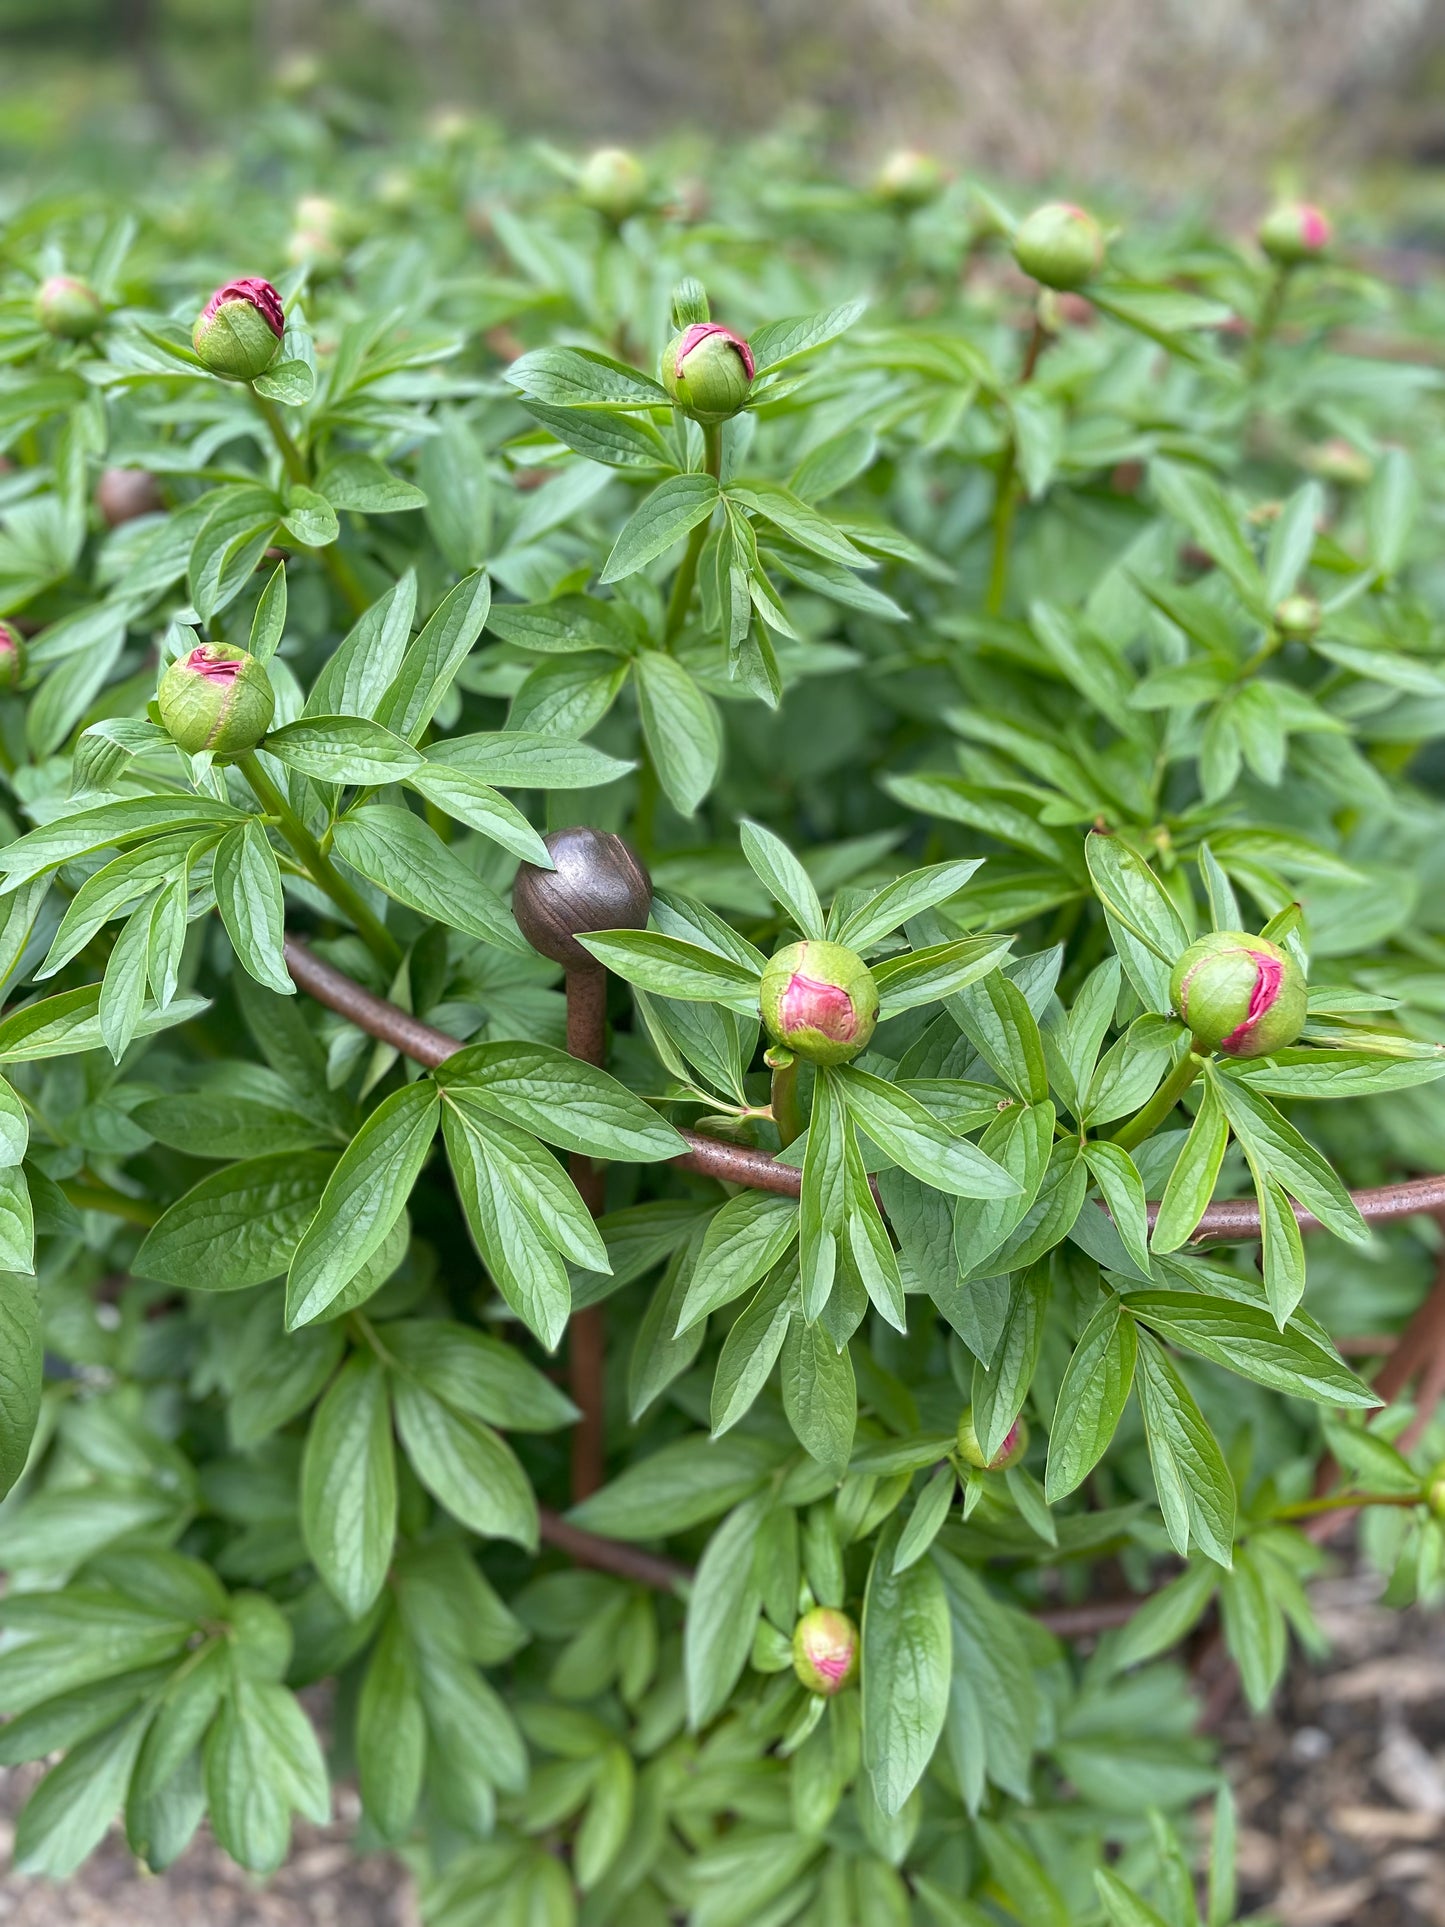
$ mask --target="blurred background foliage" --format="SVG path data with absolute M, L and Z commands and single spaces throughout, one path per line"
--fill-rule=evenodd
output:
M 145 166 L 158 141 L 201 149 L 222 143 L 239 107 L 277 83 L 322 93 L 350 139 L 377 140 L 402 114 L 421 124 L 447 107 L 490 113 L 508 127 L 590 139 L 692 138 L 786 124 L 858 164 L 900 139 L 925 145 L 949 160 L 1018 180 L 1062 179 L 1097 188 L 1128 182 L 1131 198 L 1205 198 L 1226 212 L 1256 205 L 1261 187 L 1303 179 L 1322 192 L 1362 179 L 1413 227 L 1445 228 L 1445 0 L 795 0 L 726 0 L 708 7 L 675 0 L 0 0 L 0 161 L 9 173 L 65 163 Z

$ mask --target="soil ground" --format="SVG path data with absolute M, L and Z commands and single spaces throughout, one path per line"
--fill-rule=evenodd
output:
M 1354 1575 L 1321 1582 L 1312 1595 L 1332 1653 L 1314 1666 L 1297 1658 L 1273 1714 L 1252 1720 L 1237 1701 L 1219 1728 L 1240 1805 L 1241 1911 L 1294 1927 L 1445 1927 L 1445 1618 L 1438 1614 L 1389 1612 L 1377 1605 L 1378 1581 Z M 337 1824 L 328 1829 L 300 1827 L 288 1866 L 264 1887 L 241 1873 L 204 1835 L 164 1877 L 140 1874 L 115 1832 L 76 1878 L 63 1886 L 11 1875 L 0 1881 L 0 1927 L 420 1927 L 405 1869 L 386 1856 L 354 1857 L 348 1844 L 357 1817 L 354 1792 L 339 1791 Z M 15 1813 L 36 1776 L 35 1768 L 0 1772 L 0 1864 L 7 1860 Z

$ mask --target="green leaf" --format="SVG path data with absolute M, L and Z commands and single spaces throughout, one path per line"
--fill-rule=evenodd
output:
M 1232 1560 L 1236 1504 L 1234 1484 L 1221 1450 L 1194 1400 L 1164 1349 L 1148 1334 L 1139 1334 L 1137 1382 L 1151 1462 L 1167 1532 L 1181 1558 L 1195 1545 L 1219 1565 L 1227 1568 Z
M 961 1029 L 1003 1082 L 1027 1103 L 1040 1102 L 1048 1097 L 1048 1074 L 1038 1025 L 1019 987 L 999 971 L 993 971 L 948 998 L 948 1009 Z
M 1169 1927 L 1164 1917 L 1147 1904 L 1115 1875 L 1106 1869 L 1094 1869 L 1095 1887 L 1114 1927 Z
M 651 649 L 640 652 L 634 663 L 640 713 L 645 740 L 664 791 L 682 816 L 691 816 L 713 786 L 721 756 L 722 730 L 714 704 L 692 675 L 672 657 Z
M 490 604 L 490 582 L 484 571 L 466 577 L 451 590 L 407 650 L 399 668 L 375 710 L 376 719 L 394 733 L 415 745 L 435 714 L 472 647 L 486 625 Z
M 13 1487 L 25 1467 L 40 1412 L 43 1362 L 39 1301 L 33 1277 L 0 1271 L 0 1497 Z
M 391 1560 L 396 1523 L 397 1492 L 386 1372 L 372 1356 L 358 1353 L 352 1357 L 318 1408 L 307 1436 L 301 1471 L 301 1527 L 308 1552 L 328 1590 L 354 1621 L 366 1613 L 380 1592 Z
M 995 1458 L 1023 1406 L 1036 1369 L 1043 1344 L 1045 1319 L 1049 1296 L 1049 1268 L 1046 1260 L 1018 1273 L 1013 1280 L 1003 1329 L 988 1369 L 976 1360 L 973 1378 L 973 1423 L 985 1460 Z
M 740 824 L 740 836 L 743 853 L 750 867 L 768 892 L 786 913 L 802 936 L 807 939 L 822 939 L 824 935 L 824 916 L 816 889 L 802 865 L 783 841 L 764 826 L 744 818 Z
M 917 1499 L 894 1552 L 893 1569 L 895 1573 L 902 1572 L 922 1558 L 938 1535 L 951 1509 L 957 1485 L 956 1475 L 950 1465 L 942 1465 L 935 1469 Z
M 973 1198 L 1002 1198 L 1016 1196 L 1021 1188 L 1012 1176 L 971 1142 L 948 1131 L 921 1103 L 896 1085 L 846 1064 L 836 1074 L 848 1113 L 857 1125 L 885 1154 L 922 1181 L 949 1194 Z
M 427 748 L 428 767 L 462 771 L 472 779 L 495 785 L 543 789 L 585 789 L 610 783 L 633 769 L 636 764 L 608 755 L 591 745 L 571 740 L 565 735 L 515 729 L 449 738 Z
M 582 934 L 578 941 L 614 974 L 650 993 L 664 997 L 724 1002 L 731 1008 L 756 1012 L 759 976 L 755 969 L 717 952 L 653 930 L 623 931 Z
M 1095 1139 L 1086 1143 L 1083 1150 L 1084 1158 L 1098 1185 L 1115 1227 L 1131 1259 L 1146 1277 L 1152 1275 L 1144 1184 L 1132 1159 L 1121 1147 L 1106 1140 Z
M 981 865 L 981 858 L 942 862 L 904 874 L 869 897 L 842 920 L 833 934 L 833 940 L 863 952 L 913 917 L 959 895 Z
M 715 1310 L 744 1293 L 775 1266 L 797 1239 L 799 1216 L 797 1201 L 760 1191 L 742 1191 L 723 1205 L 708 1225 L 675 1330 L 679 1337 Z
M 322 1152 L 288 1151 L 242 1161 L 204 1179 L 167 1210 L 146 1237 L 133 1263 L 139 1276 L 192 1289 L 219 1291 L 236 1290 L 284 1274 L 304 1230 L 314 1220 L 335 1163 L 334 1155 Z
M 390 1614 L 368 1662 L 357 1701 L 356 1752 L 363 1808 L 384 1839 L 397 1842 L 407 1834 L 420 1797 L 426 1757 L 426 1727 L 414 1660 L 400 1618 Z
M 22 883 L 76 858 L 103 848 L 176 831 L 226 827 L 241 821 L 243 813 L 226 804 L 204 797 L 135 796 L 60 818 L 0 849 L 0 873 L 6 877 L 5 892 L 13 891 Z
M 523 861 L 545 869 L 554 867 L 543 838 L 522 813 L 498 792 L 466 770 L 427 761 L 406 778 L 408 785 L 448 815 L 482 833 Z
M 761 375 L 841 335 L 857 321 L 867 307 L 866 298 L 860 297 L 825 311 L 766 324 L 751 335 L 749 344 L 754 355 L 757 374 Z
M 448 927 L 517 952 L 526 947 L 502 898 L 456 855 L 421 818 L 402 806 L 372 803 L 343 817 L 334 827 L 333 853 L 388 895 Z
M 868 1577 L 862 1624 L 862 1757 L 877 1803 L 885 1815 L 897 1814 L 922 1777 L 935 1750 L 947 1712 L 952 1653 L 948 1606 L 941 1577 L 929 1559 L 895 1573 L 892 1568 L 897 1532 L 890 1530 L 878 1541 Z
M 238 960 L 256 981 L 279 994 L 292 995 L 296 990 L 284 960 L 284 898 L 278 862 L 259 822 L 253 820 L 227 832 L 216 849 L 213 874 L 217 906 Z
M 853 544 L 832 521 L 781 485 L 773 482 L 754 481 L 746 484 L 734 483 L 727 490 L 728 499 L 753 511 L 811 552 L 853 569 L 869 569 L 877 566 L 876 562 Z
M 265 750 L 284 764 L 318 780 L 340 784 L 381 785 L 409 777 L 423 765 L 424 759 L 411 745 L 380 724 L 359 716 L 306 716 L 267 734 Z
M 1335 1235 L 1351 1242 L 1365 1242 L 1370 1234 L 1348 1190 L 1324 1158 L 1289 1124 L 1261 1093 L 1225 1073 L 1214 1080 L 1219 1102 L 1257 1178 L 1269 1177 L 1313 1214 Z
M 1051 1505 L 1077 1489 L 1103 1456 L 1113 1438 L 1133 1384 L 1137 1353 L 1136 1329 L 1133 1318 L 1117 1298 L 1109 1296 L 1082 1332 L 1061 1382 L 1050 1431 L 1045 1496 Z
M 250 653 L 260 661 L 267 662 L 274 655 L 284 633 L 287 613 L 287 587 L 285 565 L 283 561 L 277 564 L 260 598 L 253 618 L 248 647 Z
M 325 547 L 335 542 L 339 535 L 339 522 L 334 508 L 325 496 L 308 487 L 292 484 L 286 489 L 286 510 L 282 524 L 301 545 L 308 547 Z
M 426 492 L 391 473 L 376 458 L 357 451 L 349 451 L 329 461 L 316 478 L 316 490 L 336 510 L 348 510 L 363 514 L 394 513 L 426 507 L 429 501 Z
M 416 574 L 408 572 L 364 613 L 321 670 L 302 711 L 306 718 L 339 714 L 373 716 L 402 662 L 416 606 Z
M 335 1166 L 314 1218 L 296 1248 L 288 1273 L 286 1306 L 287 1328 L 306 1323 L 318 1316 L 382 1245 L 400 1215 L 428 1153 L 438 1122 L 441 1095 L 430 1081 L 423 1080 L 396 1091 L 373 1110 Z
M 576 1421 L 577 1410 L 570 1399 L 545 1375 L 524 1358 L 519 1347 L 487 1336 L 470 1326 L 441 1319 L 410 1318 L 384 1326 L 384 1341 L 390 1359 L 437 1397 L 466 1414 L 511 1431 L 548 1432 Z
M 520 1129 L 587 1157 L 643 1162 L 679 1156 L 687 1149 L 686 1140 L 648 1105 L 607 1072 L 548 1045 L 520 1040 L 469 1046 L 452 1055 L 436 1072 L 436 1081 L 452 1100 L 480 1109 Z
M 565 1264 L 551 1241 L 539 1234 L 539 1225 L 509 1187 L 507 1164 L 492 1155 L 486 1133 L 472 1127 L 454 1103 L 446 1103 L 442 1112 L 442 1127 L 448 1158 L 471 1236 L 499 1292 L 548 1351 L 555 1349 L 565 1328 L 571 1307 L 571 1290 Z
M 1365 1408 L 1381 1402 L 1335 1353 L 1292 1325 L 1281 1331 L 1262 1308 L 1195 1292 L 1131 1291 L 1127 1301 L 1131 1313 L 1170 1342 L 1274 1390 L 1323 1404 Z
M 840 1351 L 820 1320 L 811 1324 L 794 1320 L 786 1334 L 781 1353 L 781 1386 L 784 1411 L 796 1437 L 815 1461 L 841 1477 L 851 1455 L 857 1415 L 857 1398 L 853 1367 L 846 1344 Z
M 147 1725 L 147 1713 L 141 1709 L 72 1748 L 60 1764 L 51 1769 L 30 1798 L 17 1825 L 14 1847 L 16 1872 L 63 1880 L 73 1873 L 103 1837 L 122 1802 Z
M 696 1435 L 678 1440 L 630 1466 L 597 1493 L 572 1509 L 568 1516 L 578 1524 L 609 1538 L 651 1540 L 685 1530 L 727 1511 L 763 1486 L 782 1455 L 781 1448 L 764 1439 L 735 1434 L 712 1441 Z
M 1092 833 L 1086 838 L 1085 853 L 1095 892 L 1111 918 L 1147 947 L 1162 962 L 1170 968 L 1189 943 L 1189 934 L 1175 906 L 1146 864 L 1119 837 Z
M 699 1563 L 688 1604 L 683 1640 L 683 1659 L 689 1726 L 697 1731 L 722 1711 L 748 1660 L 762 1598 L 755 1575 L 754 1550 L 760 1526 L 770 1507 L 767 1495 L 761 1493 L 740 1503 L 713 1533 Z
M 672 547 L 679 539 L 711 515 L 720 497 L 716 479 L 709 474 L 683 474 L 670 477 L 646 498 L 621 531 L 599 579 L 604 584 L 629 576 Z
M 538 1529 L 536 1500 L 518 1460 L 499 1435 L 486 1422 L 456 1411 L 411 1380 L 399 1377 L 393 1385 L 393 1400 L 400 1440 L 420 1481 L 455 1518 L 485 1538 L 507 1538 L 530 1550 L 536 1549 Z
M 714 1438 L 724 1434 L 744 1416 L 756 1400 L 776 1363 L 798 1302 L 798 1274 L 795 1262 L 779 1266 L 765 1279 L 733 1325 L 720 1351 L 711 1394 L 710 1418 Z
M 951 997 L 994 970 L 1008 954 L 1011 938 L 960 939 L 887 959 L 872 966 L 881 998 L 881 1016 L 885 1019 L 921 1005 Z
M 659 384 L 627 364 L 593 350 L 548 345 L 523 355 L 506 370 L 506 379 L 529 397 L 566 407 L 645 406 L 670 406 L 670 398 Z
M 1175 1251 L 1189 1240 L 1211 1199 L 1228 1143 L 1228 1128 L 1216 1078 L 1206 1076 L 1198 1111 L 1165 1187 L 1156 1218 L 1152 1241 L 1154 1252 Z

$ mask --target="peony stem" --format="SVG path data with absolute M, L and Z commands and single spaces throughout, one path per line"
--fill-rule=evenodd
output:
M 1145 1141 L 1169 1115 L 1200 1072 L 1206 1060 L 1190 1049 L 1143 1108 L 1113 1135 L 1112 1142 L 1127 1151 Z

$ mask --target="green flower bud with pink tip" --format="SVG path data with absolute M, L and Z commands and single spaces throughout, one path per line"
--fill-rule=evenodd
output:
M 1170 982 L 1172 1006 L 1191 1031 L 1196 1050 L 1243 1058 L 1263 1056 L 1289 1046 L 1300 1036 L 1307 1016 L 1307 985 L 1304 973 L 1289 954 L 1266 938 L 1238 932 L 1215 932 L 1190 945 L 1175 965 Z
M 748 401 L 755 370 L 754 356 L 746 340 L 715 322 L 696 322 L 674 338 L 663 353 L 661 369 L 663 383 L 678 408 L 703 425 L 716 425 L 736 415 Z
M 42 283 L 35 298 L 35 313 L 40 326 L 53 336 L 68 340 L 84 340 L 94 335 L 105 322 L 105 310 L 100 298 L 86 282 L 74 276 L 56 274 Z
M 19 631 L 7 622 L 0 621 L 0 692 L 7 692 L 16 688 L 23 676 L 26 664 L 26 653 L 24 640 Z
M 866 1047 L 876 1027 L 879 1004 L 877 983 L 861 956 L 845 946 L 824 941 L 811 940 L 786 947 L 769 960 L 760 979 L 760 1008 L 764 1024 L 775 1042 L 815 1064 L 834 1065 L 849 1061 Z
M 1019 1460 L 1027 1450 L 1029 1439 L 1028 1425 L 1022 1416 L 1017 1417 L 998 1450 L 991 1459 L 985 1457 L 974 1426 L 972 1406 L 966 1408 L 957 1423 L 957 1454 L 964 1463 L 978 1470 L 1005 1470 Z
M 1275 207 L 1260 224 L 1257 235 L 1262 250 L 1278 267 L 1293 268 L 1319 258 L 1327 252 L 1332 239 L 1332 226 L 1327 216 L 1316 206 L 1306 203 L 1289 203 Z
M 611 147 L 595 150 L 583 164 L 577 179 L 577 193 L 584 204 L 618 225 L 642 209 L 648 197 L 648 181 L 645 169 L 637 157 L 625 149 Z
M 162 677 L 157 698 L 162 723 L 178 747 L 192 755 L 208 750 L 216 757 L 239 755 L 255 747 L 264 737 L 274 715 L 275 697 L 265 666 L 247 651 L 207 642 L 172 664 Z
M 929 204 L 940 196 L 946 183 L 945 171 L 935 158 L 919 149 L 903 148 L 889 155 L 874 179 L 874 193 L 878 199 L 902 211 L 910 211 Z
M 833 1608 L 815 1607 L 800 1618 L 795 1627 L 792 1644 L 794 1670 L 799 1680 L 811 1693 L 833 1698 L 857 1678 L 859 1659 L 859 1637 L 857 1627 L 849 1616 Z
M 246 277 L 223 285 L 212 295 L 195 323 L 192 340 L 193 349 L 208 369 L 227 378 L 249 381 L 263 374 L 275 358 L 285 331 L 284 311 L 280 295 L 271 283 L 257 277 Z
M 1104 236 L 1098 222 L 1087 211 L 1069 203 L 1049 203 L 1035 210 L 1019 225 L 1013 240 L 1014 257 L 1022 270 L 1044 286 L 1063 291 L 1076 289 L 1095 277 L 1103 265 L 1105 250 Z

